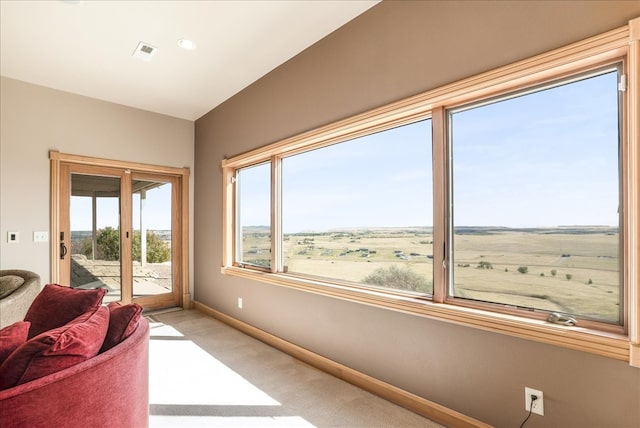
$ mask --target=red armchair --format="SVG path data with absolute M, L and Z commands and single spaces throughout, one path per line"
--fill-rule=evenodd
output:
M 51 427 L 55 426 L 68 428 L 105 427 L 147 427 L 149 410 L 148 385 L 148 373 L 149 323 L 144 317 L 140 317 L 135 330 L 131 335 L 110 349 L 83 362 L 46 376 L 0 391 L 0 419 L 3 428 L 38 427 Z

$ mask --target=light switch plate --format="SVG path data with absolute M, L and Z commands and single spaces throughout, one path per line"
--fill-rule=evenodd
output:
M 33 241 L 36 242 L 48 242 L 49 240 L 49 236 L 48 232 L 44 231 L 35 232 L 34 230 L 33 235 Z

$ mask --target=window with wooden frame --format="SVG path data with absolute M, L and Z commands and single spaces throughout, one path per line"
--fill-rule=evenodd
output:
M 454 302 L 461 301 L 469 305 L 490 304 L 516 312 L 523 310 L 544 317 L 560 313 L 566 323 L 584 325 L 589 321 L 593 327 L 624 332 L 625 311 L 621 251 L 623 247 L 624 228 L 621 235 L 621 127 L 624 72 L 622 62 L 489 100 L 464 105 L 447 111 L 448 134 L 448 168 L 450 204 L 448 238 L 450 268 L 448 297 Z
M 640 18 L 629 26 L 389 105 L 337 123 L 224 160 L 224 230 L 223 273 L 296 288 L 626 360 L 639 367 L 640 311 L 638 276 L 638 190 L 640 167 L 638 156 L 638 87 Z

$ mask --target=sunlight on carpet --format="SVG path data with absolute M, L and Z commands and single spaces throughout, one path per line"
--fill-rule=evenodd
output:
M 191 341 L 183 338 L 181 333 L 169 326 L 152 324 L 150 346 L 150 385 L 149 398 L 151 406 L 160 404 L 181 405 L 247 406 L 280 406 L 280 403 L 256 387 Z
M 424 428 L 441 426 L 431 421 L 298 361 L 215 320 L 193 311 L 181 311 L 162 314 L 145 315 L 150 322 L 149 375 L 149 427 L 154 428 L 182 427 L 277 428 L 314 428 L 319 427 L 380 428 L 399 427 Z

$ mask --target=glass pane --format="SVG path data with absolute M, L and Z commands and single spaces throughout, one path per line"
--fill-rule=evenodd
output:
M 612 323 L 621 323 L 621 303 L 619 205 L 619 140 L 617 70 L 611 70 L 600 75 L 450 114 L 452 150 L 453 216 L 453 296 L 514 306 L 561 312 Z
M 121 300 L 120 230 L 120 179 L 116 177 L 105 177 L 76 174 L 72 174 L 71 179 L 72 186 L 70 206 L 71 246 L 71 287 L 87 289 L 96 288 L 107 288 L 109 293 L 104 297 L 105 302 Z
M 266 163 L 242 169 L 237 173 L 237 231 L 239 235 L 236 241 L 236 259 L 237 263 L 266 268 L 271 267 L 271 234 L 270 229 L 271 209 L 270 196 L 271 174 L 271 163 Z
M 172 292 L 172 220 L 171 216 L 172 208 L 172 187 L 171 183 L 137 180 L 133 180 L 132 185 L 133 207 L 133 237 L 132 241 L 133 285 L 133 298 L 137 297 L 162 294 Z
M 433 233 L 431 120 L 424 120 L 415 123 L 285 158 L 282 165 L 283 233 L 283 260 L 289 272 L 337 279 L 424 294 L 433 294 Z

